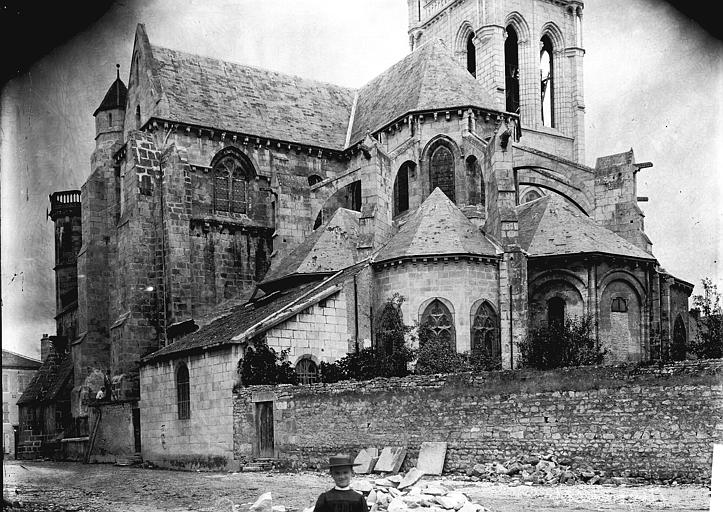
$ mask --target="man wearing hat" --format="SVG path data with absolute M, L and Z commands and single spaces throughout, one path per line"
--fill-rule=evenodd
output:
M 361 464 L 354 464 L 349 456 L 341 454 L 329 457 L 329 470 L 335 484 L 334 488 L 321 494 L 317 500 L 314 510 L 314 512 L 368 512 L 366 500 L 362 494 L 352 489 L 350 485 L 353 466 Z

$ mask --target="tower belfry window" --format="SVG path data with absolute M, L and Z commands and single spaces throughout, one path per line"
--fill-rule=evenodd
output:
M 468 35 L 466 47 L 467 67 L 468 72 L 474 77 L 476 77 L 476 50 L 474 42 L 474 33 L 471 33 Z
M 519 75 L 518 34 L 512 26 L 508 26 L 506 30 L 507 36 L 505 40 L 505 80 L 506 102 L 506 110 L 509 112 L 518 113 L 520 106 Z
M 545 35 L 541 40 L 540 67 L 541 103 L 541 114 L 543 126 L 554 127 L 554 71 L 552 54 L 553 50 L 552 43 L 549 36 Z

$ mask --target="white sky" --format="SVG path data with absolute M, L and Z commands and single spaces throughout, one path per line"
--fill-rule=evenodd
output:
M 408 53 L 406 1 L 272 0 L 158 0 L 150 2 L 130 0 L 109 10 L 98 22 L 36 63 L 28 73 L 9 83 L 1 95 L 2 253 L 3 348 L 37 357 L 41 334 L 54 332 L 53 224 L 45 218 L 50 192 L 80 187 L 90 173 L 89 159 L 94 146 L 93 113 L 115 77 L 115 63 L 121 63 L 121 76 L 126 84 L 136 23 L 143 22 L 153 44 L 358 88 Z M 710 277 L 723 289 L 721 266 L 721 172 L 723 73 L 723 45 L 665 2 L 654 0 L 587 0 L 584 9 L 585 84 L 587 164 L 594 167 L 595 157 L 634 149 L 637 161 L 653 161 L 654 167 L 638 173 L 638 195 L 651 197 L 649 203 L 639 203 L 646 215 L 645 227 L 657 258 L 670 273 L 699 286 L 702 277 Z

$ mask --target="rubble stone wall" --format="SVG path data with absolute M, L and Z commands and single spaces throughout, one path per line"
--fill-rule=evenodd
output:
M 90 455 L 90 462 L 114 463 L 120 458 L 126 458 L 135 454 L 134 433 L 132 418 L 132 412 L 135 402 L 128 401 L 113 403 L 108 403 L 89 408 L 89 425 L 94 429 L 96 421 L 100 421 L 98 426 Z
M 274 397 L 274 437 L 278 455 L 285 460 L 312 463 L 322 462 L 326 456 L 340 451 L 353 453 L 364 447 L 408 446 L 407 466 L 415 463 L 421 441 L 447 441 L 446 472 L 462 472 L 478 463 L 503 461 L 521 454 L 554 452 L 560 462 L 575 468 L 587 467 L 607 472 L 608 476 L 636 476 L 650 478 L 677 478 L 681 481 L 704 481 L 710 478 L 713 442 L 723 442 L 723 360 L 681 362 L 660 367 L 631 365 L 603 367 L 570 368 L 544 372 L 525 370 L 399 378 L 302 386 L 253 387 L 237 390 L 234 407 L 234 446 L 237 457 L 243 456 L 243 446 L 254 445 L 253 395 L 264 392 Z

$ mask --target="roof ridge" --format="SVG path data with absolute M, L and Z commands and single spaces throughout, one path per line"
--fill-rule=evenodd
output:
M 43 362 L 39 359 L 36 359 L 19 353 L 8 349 L 2 348 L 2 352 L 6 352 L 13 355 L 31 360 L 34 362 Z

